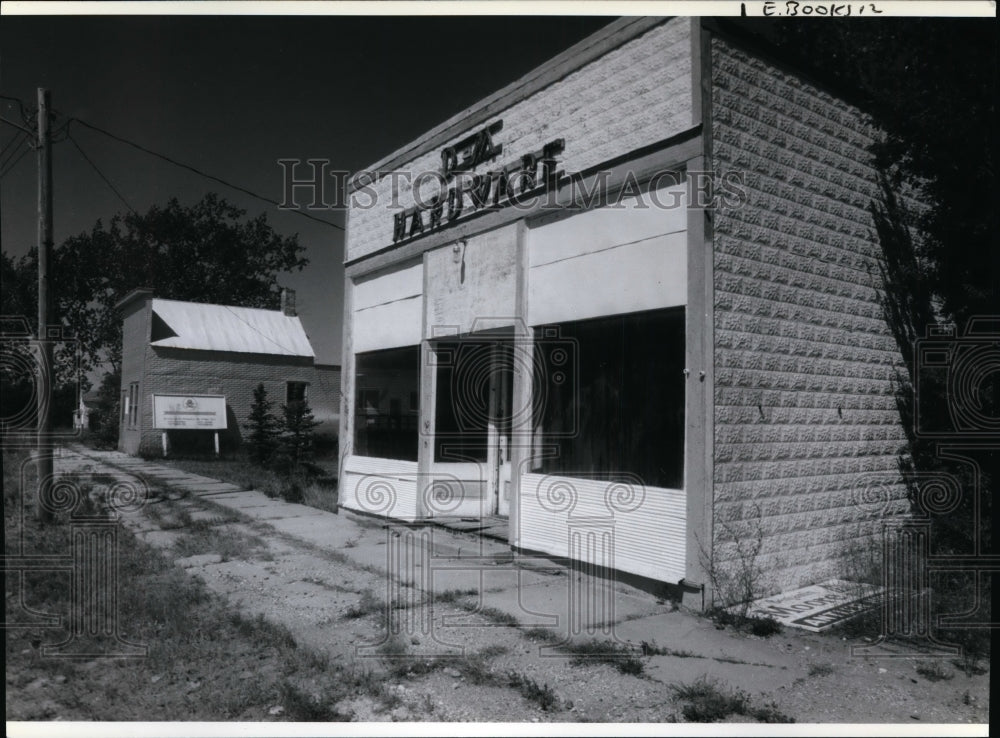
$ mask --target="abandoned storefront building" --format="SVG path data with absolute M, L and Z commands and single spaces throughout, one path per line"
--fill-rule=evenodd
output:
M 149 289 L 134 290 L 117 304 L 123 315 L 122 376 L 118 449 L 130 454 L 164 453 L 167 448 L 203 453 L 213 451 L 213 435 L 223 450 L 238 447 L 250 412 L 254 389 L 262 382 L 276 410 L 285 402 L 306 398 L 319 425 L 316 431 L 334 434 L 339 430 L 340 370 L 337 366 L 315 364 L 313 349 L 294 308 L 294 294 L 290 289 L 282 293 L 282 309 L 278 311 L 197 303 L 155 298 Z
M 350 509 L 400 520 L 505 518 L 513 550 L 573 559 L 704 594 L 710 567 L 737 566 L 742 542 L 761 541 L 758 564 L 773 592 L 837 576 L 850 543 L 878 533 L 880 519 L 906 509 L 894 456 L 903 438 L 889 380 L 899 356 L 877 303 L 876 249 L 869 210 L 877 182 L 867 151 L 875 135 L 861 112 L 828 88 L 732 30 L 696 18 L 624 18 L 614 23 L 353 177 L 347 241 L 340 504 Z M 858 488 L 871 473 L 890 479 L 874 498 Z

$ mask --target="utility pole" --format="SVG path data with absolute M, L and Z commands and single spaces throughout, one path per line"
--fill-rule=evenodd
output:
M 50 301 L 49 266 L 53 242 L 51 137 L 50 130 L 50 92 L 46 89 L 38 87 L 38 300 L 38 320 L 37 327 L 39 380 L 37 386 L 37 433 L 36 440 L 38 483 L 37 519 L 43 522 L 50 522 L 53 516 L 50 502 L 52 490 L 53 466 L 53 454 L 50 412 L 54 380 L 52 343 L 47 335 Z

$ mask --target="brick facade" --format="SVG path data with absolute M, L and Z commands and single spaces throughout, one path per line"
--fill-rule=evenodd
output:
M 763 534 L 762 563 L 770 589 L 785 589 L 843 574 L 841 557 L 852 542 L 876 533 L 883 514 L 906 511 L 903 486 L 893 488 L 889 502 L 862 500 L 857 487 L 865 473 L 896 471 L 896 455 L 904 439 L 890 384 L 893 367 L 900 358 L 877 303 L 877 245 L 868 206 L 875 195 L 875 173 L 867 151 L 875 134 L 859 110 L 781 69 L 714 36 L 711 47 L 713 164 L 718 171 L 742 171 L 748 200 L 741 208 L 718 210 L 714 223 L 714 337 L 715 404 L 714 527 L 716 565 L 732 565 L 736 556 L 733 540 Z

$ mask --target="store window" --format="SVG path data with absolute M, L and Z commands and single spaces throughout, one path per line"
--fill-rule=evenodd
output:
M 354 451 L 357 455 L 413 461 L 417 461 L 419 408 L 407 406 L 405 413 L 403 398 L 409 399 L 419 389 L 419 346 L 357 354 L 355 358 L 356 371 L 355 438 Z
M 678 489 L 683 487 L 685 382 L 684 378 L 685 320 L 683 307 L 535 328 L 536 399 L 534 420 L 536 453 L 532 466 L 534 472 L 595 478 L 614 478 L 616 473 L 635 474 L 646 486 Z M 555 335 L 562 344 L 573 346 L 572 352 L 545 350 Z M 576 367 L 565 366 L 565 356 L 572 356 Z

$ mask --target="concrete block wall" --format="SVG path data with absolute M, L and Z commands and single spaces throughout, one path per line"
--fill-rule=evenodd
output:
M 907 510 L 902 485 L 890 484 L 887 498 L 874 501 L 858 493 L 868 473 L 893 478 L 903 437 L 889 379 L 900 357 L 877 304 L 877 243 L 868 207 L 875 193 L 875 174 L 866 150 L 876 135 L 857 109 L 777 66 L 745 52 L 721 37 L 712 37 L 711 129 L 713 164 L 717 170 L 742 172 L 748 199 L 742 207 L 717 210 L 714 222 L 714 302 L 715 444 L 713 529 L 716 567 L 735 567 L 738 558 L 735 542 L 750 543 L 760 530 L 763 537 L 761 559 L 769 590 L 785 589 L 843 574 L 843 555 L 847 547 L 878 533 L 882 516 Z
M 693 125 L 692 98 L 691 19 L 682 17 L 665 21 L 594 61 L 500 111 L 482 124 L 464 129 L 442 146 L 435 146 L 395 169 L 416 174 L 441 170 L 440 150 L 501 118 L 504 127 L 493 139 L 504 148 L 494 165 L 481 165 L 480 171 L 501 167 L 557 138 L 565 139 L 565 151 L 558 158 L 563 172 L 580 172 L 689 129 Z M 388 205 L 393 201 L 391 178 L 383 178 L 373 186 L 375 195 L 358 194 L 358 205 L 350 208 L 350 237 L 346 247 L 347 263 L 392 245 L 393 216 L 400 208 Z M 404 210 L 414 203 L 413 193 L 407 182 L 400 182 L 397 202 Z M 436 182 L 428 181 L 425 199 L 440 188 Z

